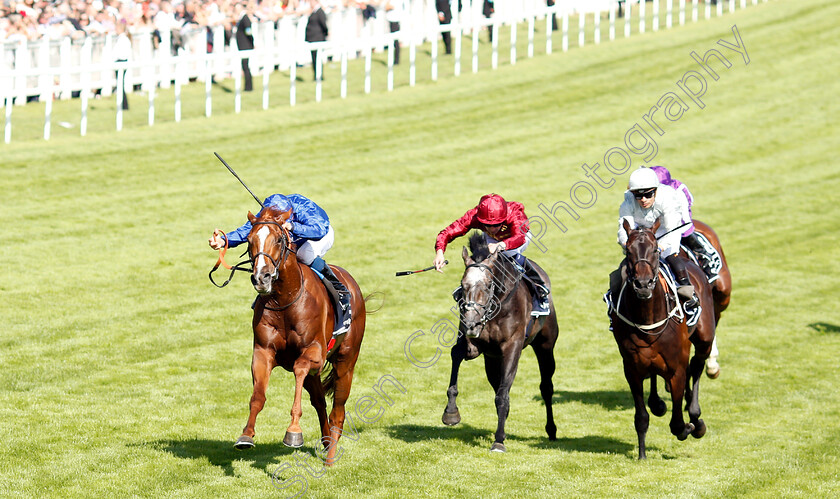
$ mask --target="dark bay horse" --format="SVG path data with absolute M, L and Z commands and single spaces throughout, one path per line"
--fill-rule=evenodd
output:
M 670 431 L 682 441 L 690 434 L 696 438 L 702 437 L 706 431 L 705 423 L 700 419 L 699 382 L 705 361 L 710 354 L 715 332 L 715 322 L 712 290 L 702 269 L 690 262 L 686 263 L 690 280 L 700 301 L 702 311 L 696 324 L 689 329 L 674 289 L 668 292 L 665 279 L 660 275 L 659 251 L 655 235 L 659 222 L 651 229 L 641 227 L 632 231 L 625 220 L 624 227 L 627 233 L 626 257 L 622 264 L 626 276 L 612 311 L 613 333 L 623 359 L 624 373 L 634 399 L 635 411 L 634 421 L 639 443 L 639 459 L 646 459 L 645 438 L 649 423 L 649 416 L 644 401 L 643 382 L 647 377 L 652 379 L 651 397 L 648 402 L 654 415 L 661 416 L 666 412 L 665 404 L 655 392 L 655 376 L 661 376 L 669 385 L 673 404 Z M 682 403 L 685 395 L 690 422 L 684 422 Z M 695 352 L 689 361 L 692 344 Z
M 712 292 L 714 303 L 715 325 L 719 323 L 721 313 L 729 306 L 732 289 L 732 280 L 730 271 L 718 236 L 710 226 L 699 220 L 693 220 L 695 230 L 704 236 L 714 247 L 720 255 L 722 265 L 717 278 L 712 284 Z M 711 378 L 717 378 L 720 372 L 720 367 L 717 361 L 717 347 L 715 342 L 712 347 L 712 351 L 706 365 L 706 374 Z
M 484 353 L 486 375 L 495 393 L 495 403 L 498 419 L 492 451 L 505 452 L 505 423 L 509 413 L 509 393 L 515 377 L 522 350 L 530 344 L 536 354 L 541 377 L 540 392 L 545 403 L 547 422 L 545 428 L 550 440 L 556 440 L 556 428 L 553 418 L 552 402 L 553 390 L 552 377 L 556 368 L 553 349 L 558 336 L 558 328 L 554 306 L 550 295 L 550 314 L 533 321 L 530 315 L 532 304 L 531 296 L 520 272 L 509 258 L 498 252 L 490 253 L 484 234 L 476 233 L 470 239 L 471 257 L 464 247 L 462 255 L 466 268 L 461 281 L 463 297 L 459 302 L 460 314 L 459 336 L 451 351 L 452 367 L 449 387 L 447 391 L 448 401 L 442 419 L 443 423 L 452 426 L 462 421 L 456 404 L 458 371 L 462 361 L 473 359 Z M 531 261 L 543 279 L 550 290 L 550 282 L 545 272 Z
M 289 425 L 282 443 L 297 448 L 304 444 L 300 425 L 302 389 L 306 389 L 319 419 L 323 443 L 327 450 L 326 465 L 332 465 L 345 419 L 345 404 L 349 396 L 355 364 L 359 354 L 365 328 L 365 301 L 355 280 L 343 268 L 332 266 L 333 271 L 350 291 L 353 316 L 350 329 L 333 344 L 334 317 L 329 297 L 322 282 L 308 266 L 298 262 L 289 233 L 281 226 L 291 215 L 291 210 L 284 212 L 266 206 L 259 218 L 248 212 L 248 218 L 253 227 L 248 237 L 248 252 L 253 265 L 252 282 L 259 296 L 255 303 L 253 321 L 254 340 L 252 363 L 253 394 L 250 400 L 250 414 L 243 432 L 235 444 L 238 449 L 254 447 L 255 420 L 265 403 L 265 394 L 272 369 L 277 365 L 295 374 L 295 393 Z M 328 420 L 326 409 L 326 396 L 333 393 L 333 407 Z M 323 381 L 320 375 L 328 373 Z

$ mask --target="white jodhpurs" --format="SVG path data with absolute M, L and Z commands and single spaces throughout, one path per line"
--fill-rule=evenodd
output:
M 315 258 L 324 256 L 327 251 L 331 248 L 334 242 L 334 231 L 331 225 L 325 236 L 319 240 L 308 240 L 301 244 L 297 251 L 297 259 L 301 262 L 307 265 L 311 265 Z

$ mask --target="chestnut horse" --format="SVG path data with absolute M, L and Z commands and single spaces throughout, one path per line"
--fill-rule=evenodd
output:
M 610 313 L 613 324 L 613 333 L 623 359 L 624 373 L 634 399 L 635 411 L 634 421 L 639 443 L 639 459 L 646 459 L 645 438 L 649 423 L 649 416 L 644 402 L 643 380 L 650 377 L 654 386 L 655 375 L 664 378 L 669 385 L 673 404 L 670 431 L 681 441 L 690 434 L 698 439 L 706 433 L 706 426 L 700 417 L 699 382 L 705 361 L 710 354 L 715 332 L 715 322 L 712 290 L 702 269 L 690 262 L 686 262 L 687 271 L 703 309 L 696 324 L 690 329 L 686 324 L 684 314 L 674 289 L 668 292 L 666 282 L 660 275 L 659 251 L 655 233 L 659 226 L 658 220 L 652 229 L 642 227 L 632 230 L 625 220 L 624 227 L 628 235 L 625 259 L 622 263 L 627 277 L 622 283 L 621 290 Z M 659 416 L 665 413 L 664 404 L 652 388 L 649 404 L 655 415 Z M 682 406 L 683 396 L 686 397 L 690 422 L 685 424 Z M 695 351 L 689 362 L 692 344 Z
M 291 215 L 291 210 L 284 212 L 267 206 L 259 218 L 248 212 L 252 228 L 248 238 L 248 252 L 253 265 L 252 282 L 259 296 L 254 305 L 253 327 L 254 337 L 252 364 L 253 393 L 250 402 L 250 414 L 243 433 L 235 443 L 237 449 L 254 447 L 255 420 L 265 403 L 265 395 L 272 368 L 279 366 L 295 374 L 295 392 L 290 422 L 283 440 L 284 445 L 297 448 L 304 444 L 300 425 L 302 389 L 306 389 L 320 422 L 322 442 L 327 449 L 326 464 L 332 465 L 345 419 L 345 404 L 349 396 L 355 364 L 359 354 L 365 327 L 365 303 L 358 285 L 348 272 L 332 265 L 334 272 L 350 291 L 353 316 L 350 328 L 335 344 L 331 342 L 335 319 L 328 294 L 320 279 L 308 266 L 298 262 L 289 232 L 282 227 Z M 333 393 L 333 407 L 328 420 L 326 409 L 326 396 Z M 321 372 L 328 372 L 322 383 Z
M 462 421 L 456 403 L 459 367 L 463 360 L 471 360 L 483 353 L 487 378 L 494 391 L 498 422 L 491 451 L 505 452 L 505 424 L 510 408 L 509 393 L 516 374 L 522 350 L 530 344 L 536 355 L 541 376 L 540 391 L 546 407 L 547 422 L 545 428 L 550 440 L 557 440 L 552 408 L 553 386 L 552 379 L 555 369 L 553 349 L 559 334 L 555 309 L 550 297 L 550 315 L 531 319 L 532 299 L 521 273 L 508 258 L 499 252 L 490 253 L 484 234 L 478 233 L 470 237 L 471 258 L 464 247 L 462 254 L 466 268 L 461 281 L 463 299 L 459 300 L 460 322 L 457 341 L 451 350 L 452 367 L 449 387 L 447 391 L 448 402 L 441 421 L 450 427 Z M 550 282 L 544 271 L 533 262 L 531 262 L 543 278 L 550 290 Z

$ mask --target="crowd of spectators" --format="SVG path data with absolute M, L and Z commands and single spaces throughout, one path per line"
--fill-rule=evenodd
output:
M 311 12 L 310 0 L 263 0 L 258 2 L 246 0 L 17 0 L 0 0 L 0 42 L 25 40 L 70 38 L 79 39 L 86 37 L 117 33 L 117 24 L 125 26 L 130 34 L 154 33 L 156 41 L 160 41 L 160 33 L 166 31 L 171 32 L 174 45 L 185 30 L 224 26 L 229 39 L 232 28 L 237 22 L 235 5 L 239 3 L 250 3 L 250 9 L 256 22 L 278 22 L 283 16 L 306 16 Z M 322 0 L 321 4 L 329 11 L 335 9 L 352 8 L 369 13 L 376 4 L 362 0 Z

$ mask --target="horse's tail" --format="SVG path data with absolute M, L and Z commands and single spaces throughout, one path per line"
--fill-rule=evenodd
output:
M 366 303 L 372 298 L 378 295 L 382 295 L 382 301 L 378 308 L 374 310 L 366 310 L 366 315 L 373 314 L 381 310 L 384 305 L 385 301 L 385 294 L 382 292 L 376 291 L 364 297 L 364 302 Z
M 322 372 L 321 376 L 322 385 L 325 391 L 325 395 L 334 399 L 335 385 L 337 376 L 337 372 L 332 363 L 327 361 L 326 364 Z

